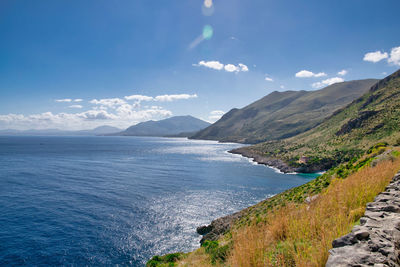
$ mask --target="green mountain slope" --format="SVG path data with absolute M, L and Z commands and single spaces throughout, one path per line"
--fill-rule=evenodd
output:
M 302 171 L 314 171 L 320 169 L 327 169 L 341 162 L 345 162 L 350 160 L 354 157 L 360 155 L 378 143 L 383 146 L 387 143 L 394 145 L 400 143 L 400 69 L 398 71 L 380 81 L 370 88 L 368 92 L 344 108 L 337 111 L 331 116 L 323 121 L 320 125 L 306 132 L 290 138 L 282 140 L 266 142 L 242 149 L 235 152 L 253 157 L 259 156 L 265 159 L 279 159 L 289 165 L 293 170 Z
M 368 79 L 366 80 L 361 80 L 338 83 L 316 91 L 296 91 L 274 92 L 255 102 L 241 109 L 233 109 L 224 115 L 220 120 L 191 137 L 194 139 L 206 139 L 224 141 L 247 143 L 258 143 L 263 141 L 286 138 L 307 131 L 323 121 L 322 120 L 330 115 L 336 110 L 348 104 L 365 93 L 374 84 L 379 80 Z
M 130 127 L 123 131 L 113 135 L 126 136 L 165 136 L 176 135 L 180 134 L 184 132 L 195 132 L 205 128 L 210 125 L 209 123 L 191 116 L 176 116 L 170 118 L 158 121 L 150 121 L 139 123 Z

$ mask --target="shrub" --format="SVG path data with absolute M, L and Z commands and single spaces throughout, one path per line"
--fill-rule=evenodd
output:
M 204 247 L 206 253 L 210 255 L 210 259 L 212 264 L 214 264 L 218 262 L 224 262 L 227 257 L 229 248 L 229 245 L 219 246 L 219 245 L 218 241 L 211 241 L 207 240 L 203 242 L 202 247 Z
M 173 253 L 162 256 L 157 255 L 152 257 L 146 264 L 146 267 L 153 267 L 166 266 L 171 267 L 175 266 L 175 262 L 181 259 L 183 255 L 184 254 L 179 252 L 177 253 Z
M 367 152 L 369 154 L 383 149 L 387 147 L 388 145 L 388 143 L 386 142 L 382 142 L 378 143 L 370 147 Z

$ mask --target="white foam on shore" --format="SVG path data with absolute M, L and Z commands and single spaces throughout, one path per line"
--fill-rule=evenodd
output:
M 254 158 L 246 157 L 241 154 L 231 153 L 228 150 L 227 153 L 229 153 L 245 159 L 250 163 L 253 165 L 264 165 L 264 166 L 273 170 L 274 170 L 275 173 L 284 174 L 292 175 L 296 175 L 299 173 L 295 172 L 285 173 L 283 172 L 279 169 L 273 166 L 268 165 L 266 164 L 262 164 L 255 161 Z

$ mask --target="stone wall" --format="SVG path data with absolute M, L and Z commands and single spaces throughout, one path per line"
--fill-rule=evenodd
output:
M 330 254 L 326 267 L 341 266 L 400 266 L 400 172 L 394 176 L 392 181 L 385 191 L 378 195 L 373 202 L 368 203 L 365 214 L 360 220 L 360 225 L 354 227 L 351 233 L 333 241 L 333 249 L 329 250 Z

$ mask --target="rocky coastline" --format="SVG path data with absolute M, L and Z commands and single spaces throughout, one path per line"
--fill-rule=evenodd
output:
M 311 164 L 308 162 L 300 162 L 295 166 L 290 166 L 288 163 L 281 159 L 272 157 L 268 157 L 264 155 L 261 155 L 259 151 L 255 150 L 250 147 L 242 147 L 228 151 L 229 153 L 236 154 L 252 159 L 256 163 L 265 165 L 269 167 L 277 169 L 283 173 L 316 173 L 325 171 L 329 169 L 333 166 L 333 162 L 330 160 L 322 161 L 319 163 L 312 162 Z
M 250 149 L 246 147 L 242 147 L 240 148 L 234 149 L 229 151 L 229 153 L 241 155 L 248 158 L 253 159 L 253 161 L 267 166 L 275 168 L 284 173 L 288 173 L 301 172 L 302 169 L 289 166 L 288 164 L 281 160 L 276 158 L 271 158 L 260 155 L 259 153 Z
M 241 211 L 213 220 L 210 225 L 204 225 L 197 228 L 196 230 L 198 234 L 203 236 L 201 240 L 200 241 L 201 245 L 205 240 L 215 241 L 219 239 L 219 237 L 228 232 L 235 222 L 240 219 L 243 215 L 243 211 Z
M 333 241 L 329 257 L 326 265 L 327 267 L 340 266 L 400 266 L 400 172 L 394 176 L 392 181 L 385 191 L 378 195 L 373 202 L 368 203 L 364 216 L 360 220 L 360 225 L 355 226 L 351 233 Z

